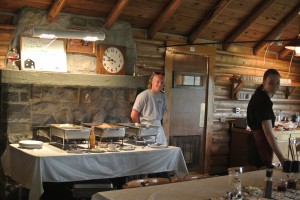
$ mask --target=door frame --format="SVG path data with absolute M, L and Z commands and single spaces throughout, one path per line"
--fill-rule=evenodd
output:
M 171 101 L 172 78 L 173 66 L 173 53 L 178 53 L 194 55 L 198 55 L 208 57 L 208 73 L 206 85 L 206 98 L 205 103 L 206 107 L 205 114 L 205 121 L 204 125 L 203 142 L 204 146 L 201 144 L 201 157 L 204 158 L 204 162 L 201 162 L 201 172 L 206 173 L 210 173 L 211 161 L 211 150 L 212 142 L 213 120 L 214 89 L 215 83 L 214 84 L 215 69 L 215 65 L 216 49 L 212 47 L 206 46 L 174 46 L 170 45 L 166 48 L 165 57 L 165 79 L 164 83 L 165 95 L 168 107 L 163 120 L 163 125 L 165 133 L 168 139 L 170 135 L 170 117 Z

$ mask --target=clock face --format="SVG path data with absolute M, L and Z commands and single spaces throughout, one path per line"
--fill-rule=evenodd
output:
M 112 73 L 117 73 L 123 68 L 124 64 L 124 58 L 123 54 L 118 48 L 114 47 L 110 47 L 106 49 L 103 54 L 102 61 L 103 67 L 107 72 Z

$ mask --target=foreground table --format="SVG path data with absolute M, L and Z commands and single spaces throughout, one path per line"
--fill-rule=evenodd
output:
M 180 148 L 176 147 L 171 147 L 160 149 L 146 148 L 138 147 L 133 151 L 108 152 L 102 153 L 90 153 L 80 154 L 70 153 L 45 143 L 42 149 L 26 149 L 20 148 L 18 144 L 10 144 L 7 148 L 1 159 L 2 164 L 5 174 L 13 179 L 24 187 L 30 189 L 29 198 L 33 200 L 39 199 L 43 192 L 43 182 L 62 182 L 79 181 L 111 178 L 141 174 L 155 173 L 165 171 L 174 171 L 178 176 L 183 177 L 188 173 L 184 159 Z
M 220 176 L 211 178 L 197 180 L 153 186 L 137 188 L 95 193 L 92 197 L 92 200 L 152 200 L 156 199 L 171 200 L 185 200 L 214 199 L 220 199 L 217 197 L 223 197 L 228 190 L 229 176 Z M 241 176 L 242 186 L 249 186 L 264 187 L 265 182 L 264 181 L 266 170 L 260 170 L 258 171 L 243 173 Z M 274 169 L 273 180 L 275 186 L 277 186 L 277 182 L 282 178 L 286 178 L 286 174 L 282 173 L 280 169 Z M 300 174 L 295 174 L 294 177 L 300 178 Z M 300 189 L 300 185 L 298 185 L 298 189 Z

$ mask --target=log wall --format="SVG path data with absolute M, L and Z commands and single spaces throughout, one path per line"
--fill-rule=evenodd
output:
M 230 142 L 229 123 L 238 118 L 246 117 L 246 111 L 249 100 L 237 100 L 231 99 L 232 83 L 231 78 L 233 75 L 254 76 L 263 76 L 264 71 L 269 68 L 273 68 L 279 71 L 282 78 L 289 78 L 300 83 L 300 65 L 292 62 L 286 62 L 279 60 L 266 57 L 265 58 L 249 55 L 233 53 L 223 51 L 216 45 L 217 53 L 215 67 L 215 79 L 213 125 L 213 129 L 211 151 L 211 161 L 210 174 L 223 174 L 227 172 L 228 162 L 230 147 Z M 134 37 L 138 56 L 137 61 L 143 63 L 147 66 L 139 72 L 142 75 L 149 75 L 151 71 L 159 69 L 163 71 L 164 65 L 164 54 L 165 48 L 160 47 L 169 41 L 173 41 L 180 43 L 184 43 L 184 38 L 173 36 L 157 36 L 155 40 L 147 40 L 144 33 L 143 35 L 140 31 L 134 31 Z M 300 88 L 296 87 L 292 94 L 288 99 L 285 99 L 285 92 L 288 87 L 280 87 L 279 91 L 272 99 L 274 104 L 273 108 L 275 113 L 281 109 L 285 116 L 299 112 L 300 112 Z M 239 91 L 242 92 L 253 94 L 257 85 L 252 84 L 248 84 Z M 241 111 L 239 115 L 235 113 L 235 107 L 239 107 Z M 220 121 L 221 118 L 225 118 L 225 122 Z

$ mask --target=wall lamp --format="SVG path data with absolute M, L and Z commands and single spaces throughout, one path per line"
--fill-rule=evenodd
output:
M 85 41 L 91 41 L 104 40 L 105 38 L 105 33 L 103 32 L 94 32 L 80 31 L 60 30 L 53 30 L 33 28 L 33 29 L 30 30 L 30 35 L 33 37 L 38 37 L 48 39 L 62 38 L 71 39 L 81 39 Z

